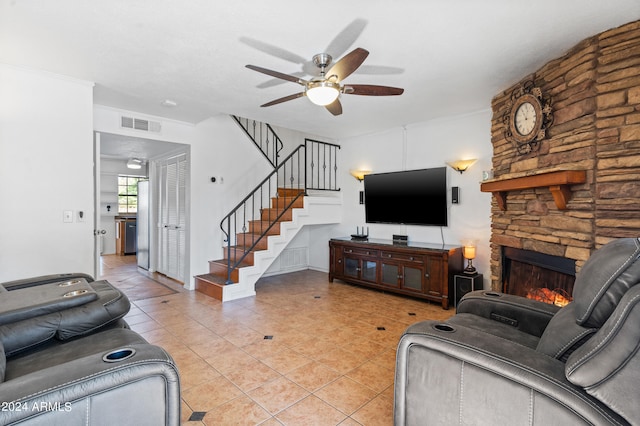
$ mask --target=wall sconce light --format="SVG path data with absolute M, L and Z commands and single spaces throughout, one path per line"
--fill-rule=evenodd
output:
M 371 174 L 371 171 L 367 170 L 350 170 L 350 174 L 356 178 L 359 182 L 362 182 L 364 179 L 365 175 Z
M 477 159 L 470 159 L 468 160 L 459 160 L 451 162 L 450 162 L 445 163 L 455 170 L 461 173 L 461 174 L 477 161 Z
M 467 274 L 471 275 L 476 274 L 476 268 L 473 266 L 472 261 L 476 256 L 476 246 L 474 241 L 467 241 L 463 242 L 463 247 L 462 249 L 463 253 L 463 257 L 469 261 L 465 269 L 463 270 L 464 274 Z
M 132 158 L 127 161 L 127 168 L 132 169 L 141 169 L 143 164 L 143 161 L 140 159 L 136 158 Z

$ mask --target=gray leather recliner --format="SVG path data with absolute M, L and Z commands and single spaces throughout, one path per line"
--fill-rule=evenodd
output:
M 425 321 L 410 326 L 400 340 L 397 351 L 394 413 L 396 425 L 442 425 L 461 424 L 484 425 L 563 425 L 574 424 L 617 425 L 640 424 L 640 284 L 640 240 L 635 237 L 613 241 L 593 253 L 576 277 L 572 303 L 562 308 L 523 298 L 490 291 L 471 292 L 461 300 L 456 314 L 445 322 Z
M 162 348 L 151 345 L 129 328 L 123 318 L 130 309 L 127 297 L 106 281 L 94 281 L 90 276 L 82 274 L 64 274 L 39 277 L 0 284 L 0 424 L 41 425 L 102 425 L 106 424 L 141 425 L 178 425 L 180 421 L 180 392 L 178 371 L 172 359 Z

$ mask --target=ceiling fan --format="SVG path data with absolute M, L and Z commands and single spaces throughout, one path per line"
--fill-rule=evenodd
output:
M 320 70 L 320 76 L 309 80 L 305 80 L 295 76 L 282 73 L 254 65 L 246 65 L 247 68 L 281 79 L 297 83 L 304 87 L 305 91 L 276 99 L 260 106 L 266 107 L 306 96 L 315 104 L 323 106 L 335 116 L 342 114 L 342 106 L 339 99 L 340 94 L 375 96 L 382 96 L 401 95 L 405 89 L 386 86 L 359 84 L 339 84 L 362 64 L 369 54 L 367 50 L 360 48 L 356 48 L 334 64 L 327 70 L 327 66 L 331 65 L 332 57 L 325 53 L 318 54 L 313 57 L 313 62 Z

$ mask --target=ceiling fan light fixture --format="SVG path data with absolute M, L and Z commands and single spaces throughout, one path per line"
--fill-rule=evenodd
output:
M 336 100 L 340 93 L 340 88 L 339 84 L 328 81 L 316 81 L 314 82 L 310 82 L 307 87 L 306 92 L 307 97 L 316 105 L 325 106 L 330 104 Z
M 132 169 L 141 169 L 143 164 L 143 161 L 137 158 L 130 158 L 127 162 L 127 168 Z
M 162 106 L 170 108 L 177 107 L 178 105 L 176 101 L 169 99 L 164 99 L 161 103 Z

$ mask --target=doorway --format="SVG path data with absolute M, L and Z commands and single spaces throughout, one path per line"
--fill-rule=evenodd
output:
M 102 278 L 102 257 L 115 255 L 115 240 L 117 235 L 116 218 L 132 220 L 137 220 L 137 213 L 122 216 L 118 211 L 119 195 L 117 187 L 118 176 L 132 174 L 131 170 L 127 168 L 127 163 L 133 158 L 141 161 L 143 167 L 132 173 L 149 179 L 148 202 L 148 271 L 138 269 L 141 274 L 170 271 L 170 278 L 183 282 L 188 273 L 188 251 L 186 247 L 188 223 L 188 206 L 190 145 L 102 132 L 95 132 L 96 149 L 95 154 L 96 169 L 95 184 L 96 212 L 94 234 L 96 239 L 95 274 L 96 278 Z M 167 196 L 161 197 L 161 192 L 171 185 L 163 179 L 170 179 L 171 175 L 159 173 L 167 163 L 175 162 L 180 158 L 180 164 L 175 167 L 182 177 L 179 181 L 181 205 L 170 204 L 172 209 L 181 209 L 180 222 L 175 224 L 180 231 L 176 232 L 184 242 L 181 250 L 172 250 L 165 256 L 168 249 L 162 234 L 160 218 L 167 216 L 162 212 L 161 200 Z M 180 269 L 167 269 L 163 266 L 168 263 L 178 265 Z M 137 258 L 137 252 L 130 257 Z

